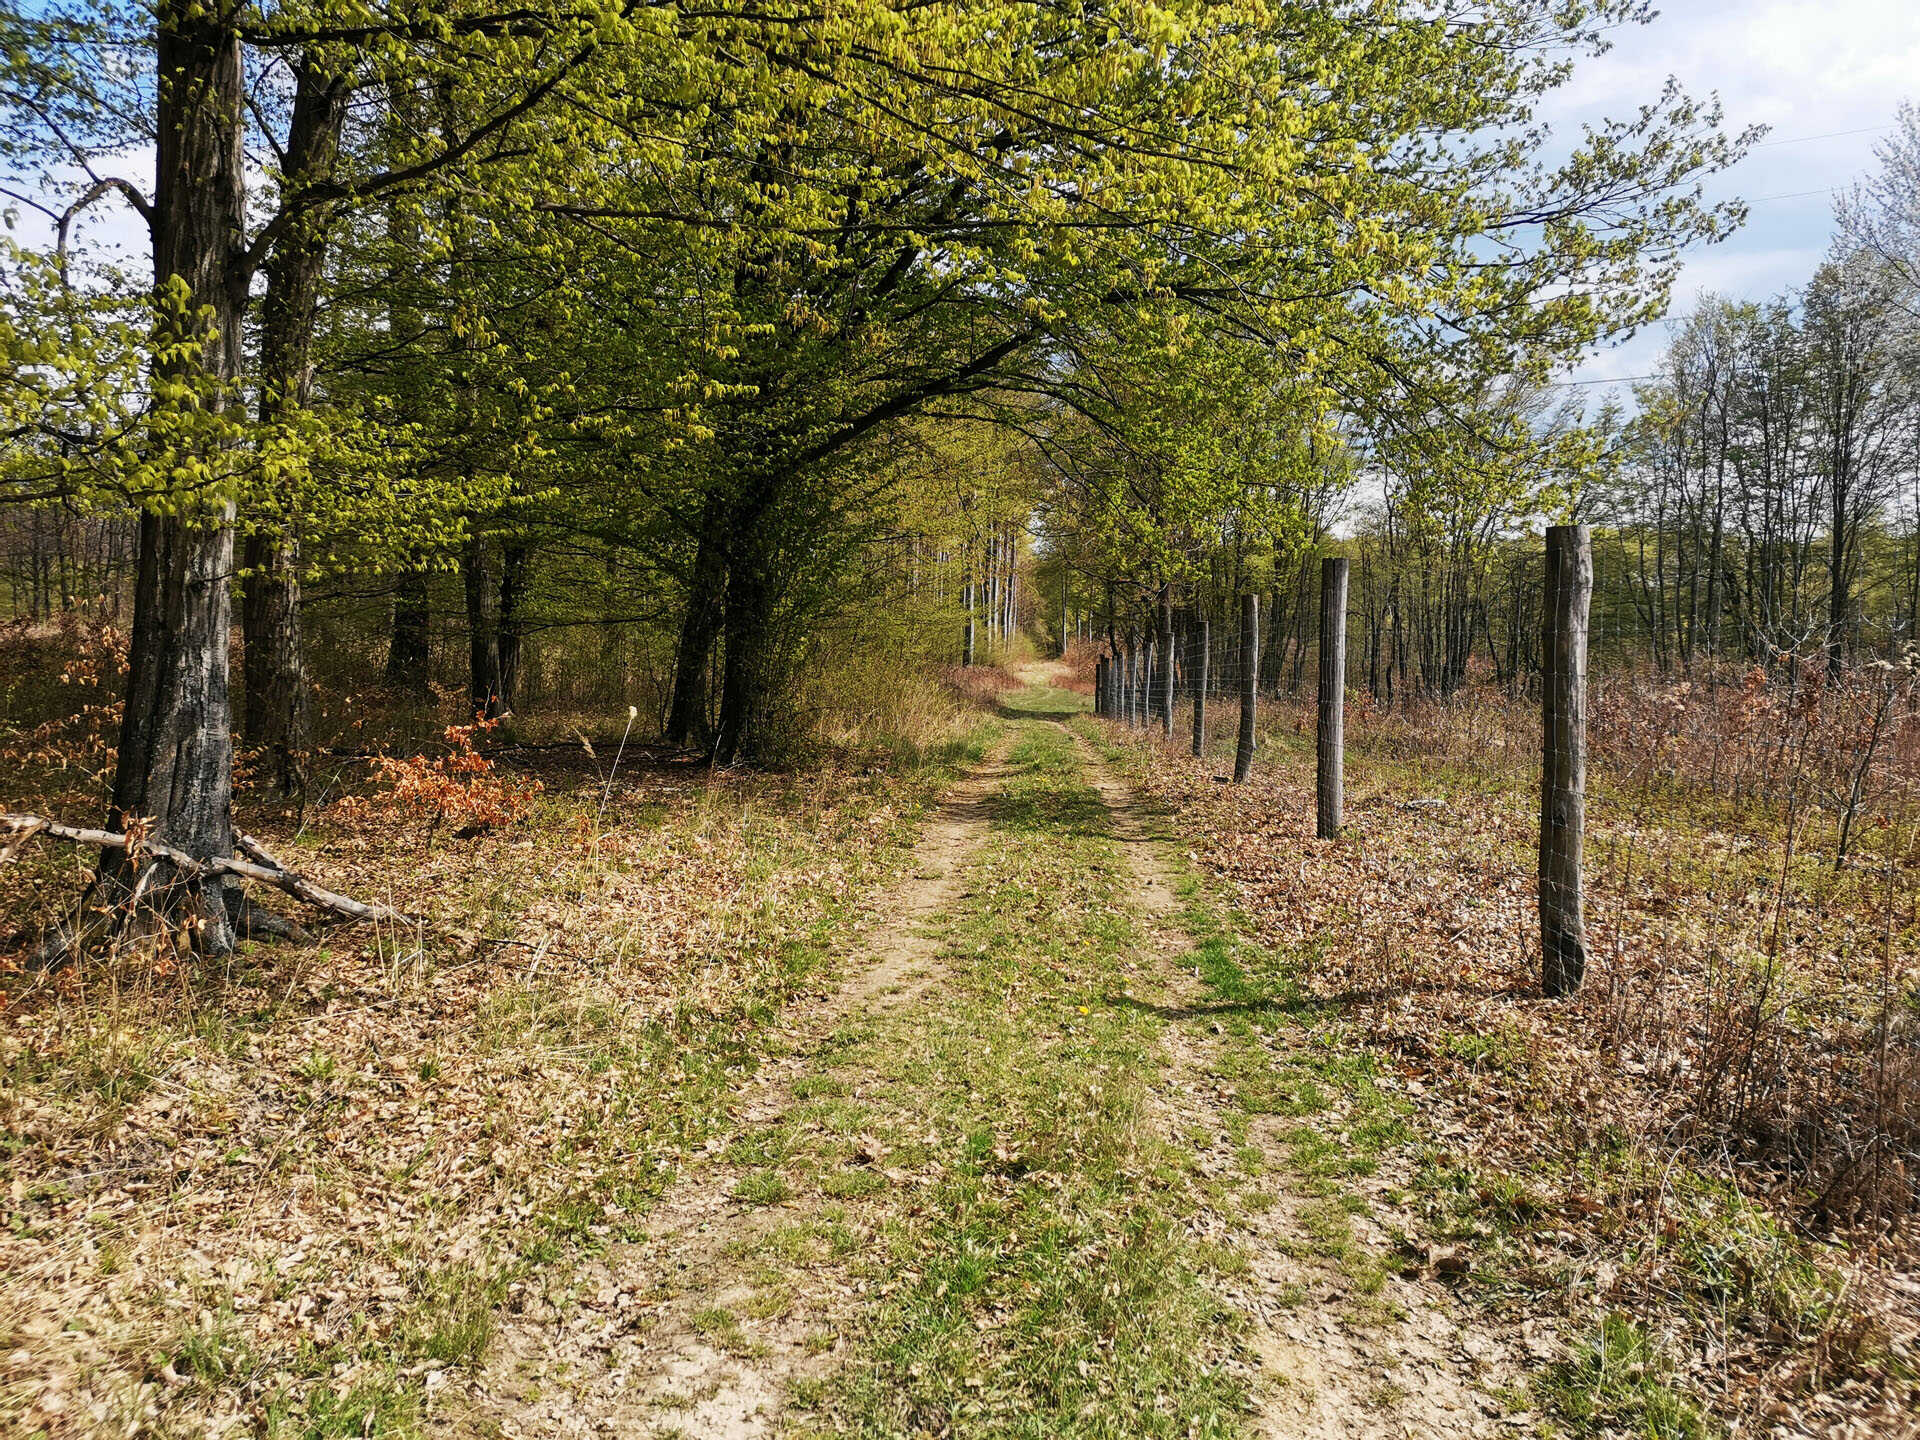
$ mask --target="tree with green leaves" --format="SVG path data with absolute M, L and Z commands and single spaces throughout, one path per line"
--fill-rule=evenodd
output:
M 287 783 L 297 784 L 305 688 L 298 588 L 338 508 L 398 502 L 389 551 L 409 574 L 464 546 L 476 701 L 501 709 L 534 546 L 572 536 L 669 578 L 680 592 L 671 730 L 688 730 L 695 699 L 717 687 L 712 759 L 760 754 L 813 630 L 887 509 L 887 445 L 909 418 L 1018 395 L 1112 429 L 1101 387 L 1169 418 L 1189 405 L 1164 372 L 1284 395 L 1293 438 L 1210 439 L 1185 418 L 1175 439 L 1115 448 L 1175 532 L 1151 542 L 1166 583 L 1233 468 L 1232 443 L 1266 458 L 1317 444 L 1338 413 L 1383 426 L 1458 413 L 1492 372 L 1530 376 L 1660 309 L 1680 246 L 1722 233 L 1735 214 L 1699 203 L 1698 177 L 1737 154 L 1712 112 L 1671 91 L 1550 163 L 1533 111 L 1613 25 L 1645 18 L 1638 0 L 1420 5 L 1192 0 L 1090 13 L 1015 0 L 899 6 L 867 0 L 819 13 L 561 0 L 515 4 L 162 3 L 145 10 L 92 5 L 6 18 L 0 146 L 11 194 L 67 238 L 100 204 L 128 204 L 148 227 L 155 278 L 140 375 L 124 392 L 125 444 L 21 433 L 7 458 L 14 493 L 100 486 L 142 511 L 132 670 L 112 811 L 196 857 L 230 853 L 229 580 L 242 572 L 250 732 Z M 233 896 L 160 886 L 214 952 L 272 921 Z M 380 326 L 417 371 L 403 387 L 351 369 L 347 356 L 378 354 Z M 150 187 L 106 167 L 146 145 L 156 158 Z M 109 864 L 96 899 L 111 912 L 132 884 Z M 104 339 L 57 353 L 81 366 L 118 349 Z M 443 481 L 471 502 L 440 508 L 420 495 Z M 421 510 L 437 525 L 409 545 L 407 520 Z

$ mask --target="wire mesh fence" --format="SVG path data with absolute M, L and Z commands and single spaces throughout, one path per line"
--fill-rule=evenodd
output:
M 1531 640 L 1506 645 L 1502 627 L 1480 618 L 1475 649 L 1438 684 L 1424 683 L 1412 636 L 1380 635 L 1364 599 L 1345 614 L 1332 655 L 1318 638 L 1260 657 L 1257 618 L 1183 617 L 1172 652 L 1185 725 L 1166 749 L 1226 780 L 1245 711 L 1267 759 L 1319 782 L 1294 789 L 1304 836 L 1326 831 L 1327 720 L 1344 721 L 1342 802 L 1353 873 L 1411 859 L 1413 914 L 1384 909 L 1341 931 L 1353 954 L 1378 956 L 1378 990 L 1434 981 L 1393 969 L 1409 935 L 1443 912 L 1445 950 L 1472 956 L 1486 983 L 1517 994 L 1578 994 L 1582 1025 L 1672 1126 L 1676 1142 L 1692 1137 L 1839 1224 L 1907 1212 L 1920 1185 L 1920 681 L 1912 654 L 1854 653 L 1838 665 L 1824 638 L 1736 658 L 1649 644 L 1641 597 L 1618 568 L 1592 567 L 1570 526 L 1553 534 L 1515 578 Z M 1167 733 L 1151 702 L 1168 647 L 1145 627 L 1102 666 L 1099 711 L 1156 739 Z M 1369 657 L 1412 657 L 1391 689 Z M 1322 669 L 1345 703 L 1331 709 L 1312 681 Z M 1258 694 L 1249 713 L 1237 698 L 1251 678 Z

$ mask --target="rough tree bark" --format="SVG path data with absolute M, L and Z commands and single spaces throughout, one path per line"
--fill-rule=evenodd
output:
M 1548 528 L 1543 623 L 1543 735 L 1542 800 L 1539 845 L 1539 912 L 1543 950 L 1543 991 L 1549 996 L 1567 996 L 1582 984 L 1586 959 L 1582 883 L 1584 812 L 1587 630 L 1593 574 L 1588 526 L 1574 525 Z
M 477 533 L 469 538 L 463 561 L 463 577 L 470 638 L 469 692 L 471 713 L 490 719 L 498 718 L 504 711 L 500 645 L 499 580 L 489 539 Z
M 1143 728 L 1150 728 L 1154 722 L 1155 681 L 1158 664 L 1158 637 L 1149 629 L 1143 648 L 1143 670 L 1141 678 L 1139 704 L 1140 722 Z
M 742 757 L 750 740 L 758 738 L 769 704 L 768 683 L 771 677 L 773 600 L 766 557 L 759 552 L 756 532 L 762 513 L 742 513 L 732 531 L 725 610 L 725 651 L 719 712 L 711 758 L 714 765 L 727 766 Z
M 304 790 L 309 732 L 309 703 L 300 615 L 300 540 L 291 519 L 273 533 L 250 532 L 244 546 L 242 599 L 244 711 L 244 740 L 249 749 L 259 751 L 265 763 L 264 778 L 285 796 Z
M 145 834 L 198 863 L 234 853 L 231 805 L 232 726 L 228 654 L 234 545 L 234 504 L 182 496 L 176 509 L 141 515 L 125 703 L 117 752 L 108 829 L 119 832 L 144 824 Z M 162 343 L 160 370 L 195 387 L 215 386 L 210 404 L 225 406 L 240 363 L 248 275 L 238 259 L 245 217 L 241 48 L 231 7 L 164 0 L 157 7 L 156 189 L 150 212 L 156 285 L 162 294 L 183 286 L 188 308 L 163 315 L 158 325 L 199 339 L 198 349 Z M 57 960 L 126 920 L 138 884 L 163 896 L 162 912 L 187 923 L 194 947 L 207 955 L 227 952 L 239 931 L 253 928 L 248 905 L 228 876 L 171 876 L 172 862 L 156 859 L 157 875 L 139 875 L 124 850 L 106 849 L 75 929 L 50 943 L 47 959 Z
M 725 510 L 719 497 L 710 497 L 704 505 L 696 557 L 689 579 L 689 593 L 677 647 L 673 693 L 664 737 L 670 744 L 683 745 L 696 740 L 704 746 L 708 743 L 708 677 L 714 643 L 723 621 L 726 574 L 723 531 Z
M 512 713 L 521 702 L 525 654 L 525 608 L 531 552 L 525 544 L 509 544 L 504 547 L 499 594 L 500 703 L 503 713 Z
M 396 582 L 384 682 L 388 687 L 415 697 L 423 697 L 428 693 L 430 673 L 430 604 L 426 570 L 416 568 L 403 571 Z
M 268 527 L 249 532 L 244 553 L 243 610 L 246 744 L 266 753 L 271 781 L 286 795 L 305 788 L 305 754 L 309 746 L 309 700 L 300 617 L 300 517 L 290 511 L 269 517 Z M 305 407 L 311 400 L 312 374 L 310 358 L 327 245 L 324 212 L 309 208 L 285 228 L 266 259 L 259 356 L 259 414 L 263 424 Z M 303 188 L 331 174 L 337 157 L 349 93 L 345 82 L 303 54 L 296 65 L 295 91 L 282 174 L 283 196 L 291 200 Z

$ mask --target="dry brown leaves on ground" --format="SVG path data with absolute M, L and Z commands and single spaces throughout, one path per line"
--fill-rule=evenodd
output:
M 1825 860 L 1795 861 L 1777 825 L 1730 828 L 1725 808 L 1611 786 L 1598 754 L 1589 833 L 1590 927 L 1595 950 L 1585 991 L 1568 1003 L 1539 998 L 1532 868 L 1536 805 L 1526 746 L 1499 717 L 1453 716 L 1440 737 L 1362 714 L 1349 721 L 1347 836 L 1333 843 L 1314 839 L 1310 714 L 1295 707 L 1270 712 L 1264 764 L 1244 787 L 1217 784 L 1218 762 L 1193 760 L 1182 745 L 1142 745 L 1141 781 L 1174 815 L 1198 862 L 1229 886 L 1255 940 L 1286 957 L 1312 1008 L 1339 1016 L 1380 1057 L 1384 1083 L 1403 1092 L 1430 1145 L 1421 1180 L 1435 1228 L 1473 1247 L 1477 1282 L 1489 1299 L 1520 1296 L 1590 1327 L 1607 1311 L 1631 1317 L 1659 1340 L 1680 1384 L 1718 1417 L 1790 1433 L 1885 1433 L 1916 1399 L 1920 1299 L 1901 1146 L 1911 1137 L 1913 1091 L 1896 1089 L 1915 1040 L 1898 1010 L 1915 974 L 1911 856 L 1835 881 Z
M 146 955 L 12 980 L 0 1029 L 6 1228 L 0 1235 L 0 1424 L 33 1433 L 357 1433 L 431 1407 L 445 1371 L 479 1357 L 495 1310 L 530 1266 L 617 1233 L 721 1118 L 751 1057 L 743 1038 L 844 946 L 853 904 L 899 863 L 925 783 L 823 773 L 801 786 L 774 778 L 623 778 L 598 829 L 599 779 L 549 773 L 548 794 L 520 826 L 423 849 L 418 825 L 325 825 L 301 838 L 266 832 L 291 861 L 352 892 L 382 897 L 424 918 L 411 932 L 349 931 L 313 949 L 254 949 L 215 972 Z

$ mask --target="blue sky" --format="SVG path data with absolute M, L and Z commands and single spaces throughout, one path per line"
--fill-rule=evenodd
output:
M 1629 113 L 1639 104 L 1656 97 L 1669 74 L 1696 95 L 1719 92 L 1730 131 L 1758 122 L 1773 127 L 1765 143 L 1708 188 L 1710 198 L 1741 196 L 1752 202 L 1748 224 L 1729 241 L 1692 253 L 1674 294 L 1673 315 L 1686 314 L 1702 290 L 1757 300 L 1804 282 L 1826 253 L 1833 231 L 1833 193 L 1874 169 L 1874 145 L 1887 133 L 1902 99 L 1920 100 L 1920 0 L 1675 0 L 1652 25 L 1616 30 L 1614 51 L 1584 63 L 1544 113 L 1558 124 Z M 1625 344 L 1597 355 L 1573 374 L 1582 380 L 1647 374 L 1668 337 L 1668 326 L 1655 325 Z M 1597 397 L 1607 389 L 1597 384 L 1583 387 Z

